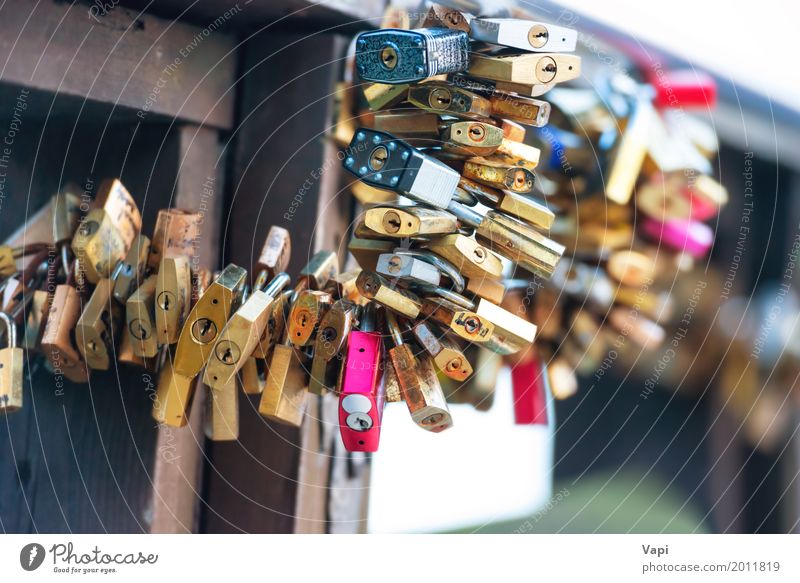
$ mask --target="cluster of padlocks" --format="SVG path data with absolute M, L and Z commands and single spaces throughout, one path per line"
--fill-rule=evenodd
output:
M 481 18 L 433 5 L 413 23 L 405 14 L 403 26 L 361 33 L 352 44 L 333 135 L 341 143 L 343 167 L 358 178 L 351 190 L 365 208 L 355 221 L 348 249 L 359 268 L 340 273 L 339 257 L 330 250 L 315 254 L 292 285 L 285 271 L 291 254 L 290 232 L 272 226 L 250 279 L 247 269 L 231 264 L 215 275 L 192 264 L 202 216 L 177 209 L 160 210 L 152 237 L 144 236 L 137 204 L 119 180 L 104 182 L 84 216 L 79 195 L 66 188 L 50 201 L 54 243 L 0 248 L 0 273 L 3 277 L 2 321 L 9 347 L 0 350 L 0 410 L 8 412 L 22 407 L 23 348 L 41 353 L 54 373 L 74 382 L 87 382 L 90 370 L 108 370 L 115 360 L 159 371 L 153 415 L 161 424 L 185 426 L 199 379 L 208 387 L 206 432 L 214 440 L 238 438 L 238 390 L 260 397 L 259 412 L 268 419 L 296 426 L 302 423 L 307 393 L 338 396 L 340 434 L 349 451 L 376 451 L 385 402 L 405 401 L 414 424 L 436 433 L 453 425 L 448 403 L 469 403 L 483 410 L 491 405 L 500 365 L 510 364 L 517 423 L 546 423 L 547 380 L 555 396 L 566 397 L 577 389 L 576 372 L 598 369 L 609 349 L 631 340 L 642 347 L 657 345 L 665 336 L 658 322 L 668 314 L 669 298 L 658 280 L 669 281 L 694 258 L 703 257 L 714 239 L 704 222 L 715 216 L 728 195 L 710 176 L 714 144 L 705 130 L 657 109 L 658 87 L 620 75 L 608 78 L 599 91 L 553 87 L 580 75 L 580 59 L 574 55 L 577 31 L 532 20 Z M 680 95 L 708 94 L 711 89 L 691 87 Z

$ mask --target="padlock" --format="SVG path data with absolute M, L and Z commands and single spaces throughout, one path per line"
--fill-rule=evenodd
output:
M 147 263 L 150 252 L 150 239 L 144 235 L 139 235 L 134 241 L 123 261 L 118 265 L 112 278 L 114 280 L 113 297 L 123 306 L 127 300 L 136 288 L 142 283 L 147 267 Z
M 267 285 L 263 287 L 262 279 L 266 282 L 267 275 L 265 270 L 254 286 L 253 292 L 224 325 L 213 346 L 203 378 L 203 382 L 213 389 L 223 389 L 236 378 L 236 374 L 245 364 L 262 338 L 268 325 L 273 303 L 290 280 L 288 274 L 280 273 Z
M 0 320 L 3 324 L 3 332 L 6 337 L 6 346 L 0 349 L 0 412 L 7 414 L 21 409 L 23 405 L 24 350 L 17 346 L 17 334 L 16 323 L 5 312 L 0 312 Z
M 356 280 L 362 270 L 359 266 L 358 268 L 339 274 L 327 282 L 323 290 L 329 293 L 337 300 L 344 299 L 356 302 L 360 296 L 356 286 Z
M 146 369 L 148 372 L 155 372 L 156 368 L 156 359 L 144 357 L 135 354 L 133 349 L 134 341 L 129 334 L 123 333 L 120 338 L 119 344 L 116 348 L 115 355 L 116 361 L 121 364 L 127 364 Z
M 470 33 L 470 22 L 461 12 L 453 8 L 439 4 L 429 4 L 427 11 L 423 16 L 419 25 L 420 28 L 444 28 L 462 31 L 466 33 Z
M 446 124 L 439 137 L 441 146 L 445 151 L 464 156 L 490 156 L 501 146 L 505 137 L 505 132 L 503 128 L 479 121 L 460 121 Z
M 416 237 L 430 235 L 440 235 L 456 233 L 458 229 L 458 223 L 456 217 L 446 211 L 421 207 L 373 207 L 366 211 L 364 219 L 366 227 L 382 236 L 396 238 Z
M 465 161 L 462 174 L 464 178 L 484 184 L 494 188 L 525 194 L 532 191 L 534 183 L 534 175 L 529 169 L 489 161 L 483 158 L 474 158 Z
M 360 77 L 367 81 L 392 84 L 406 84 L 442 74 L 465 71 L 470 64 L 469 45 L 469 38 L 465 32 L 440 28 L 410 30 L 388 29 L 366 32 L 359 35 L 356 42 L 356 69 Z
M 72 242 L 72 249 L 80 263 L 82 271 L 89 282 L 96 284 L 102 279 L 110 277 L 117 264 L 125 258 L 129 246 L 122 234 L 117 228 L 108 213 L 102 209 L 94 209 L 86 215 L 77 230 Z
M 577 31 L 566 27 L 535 21 L 512 18 L 481 18 L 473 18 L 470 24 L 471 31 L 470 35 L 472 39 L 512 48 L 520 49 L 524 51 L 545 52 L 569 52 L 575 50 L 577 42 Z
M 394 370 L 393 366 L 384 366 L 384 375 L 385 399 L 387 403 L 402 402 L 404 398 L 403 397 L 402 392 L 396 372 Z
M 75 330 L 76 343 L 83 358 L 89 368 L 97 370 L 109 370 L 113 354 L 114 337 L 118 329 L 122 309 L 112 297 L 113 283 L 110 279 L 103 279 L 97 284 L 76 325 Z
M 484 217 L 468 207 L 452 201 L 448 208 L 463 223 L 475 228 L 477 239 L 508 259 L 531 272 L 547 279 L 551 276 L 565 250 L 564 246 L 548 238 L 523 223 L 495 211 L 488 211 Z
M 247 358 L 244 365 L 241 370 L 239 375 L 243 392 L 248 395 L 262 395 L 266 382 L 266 376 L 264 373 L 266 362 L 262 359 L 252 356 Z
M 654 241 L 660 242 L 673 251 L 687 254 L 695 258 L 704 257 L 709 251 L 714 241 L 714 231 L 707 225 L 697 221 L 677 220 L 670 220 L 663 222 L 647 217 L 639 222 L 641 232 Z
M 494 329 L 494 325 L 474 312 L 440 298 L 426 298 L 422 303 L 421 311 L 426 316 L 437 322 L 467 341 L 482 344 L 490 342 Z
M 380 304 L 402 315 L 415 320 L 420 312 L 421 302 L 417 296 L 406 290 L 392 288 L 386 279 L 374 272 L 362 271 L 357 280 L 357 286 L 359 291 L 363 296 Z
M 175 361 L 174 366 L 176 373 L 191 378 L 197 375 L 209 359 L 218 336 L 225 326 L 231 314 L 239 308 L 247 276 L 247 270 L 232 263 L 227 265 L 202 295 L 189 314 L 180 332 L 175 352 Z
M 269 359 L 273 348 L 276 344 L 283 336 L 286 326 L 288 315 L 288 311 L 291 304 L 291 300 L 295 293 L 294 290 L 288 290 L 276 296 L 270 307 L 266 325 L 261 336 L 253 350 L 252 356 L 261 359 Z
M 184 427 L 188 422 L 196 387 L 196 380 L 177 374 L 174 369 L 174 362 L 169 350 L 165 350 L 165 359 L 161 366 L 156 393 L 153 403 L 152 417 L 159 423 L 177 428 Z
M 339 273 L 339 260 L 337 254 L 333 251 L 319 251 L 314 255 L 298 274 L 297 285 L 294 290 L 298 292 L 306 289 L 317 290 L 322 290 L 330 279 L 336 277 Z
M 656 275 L 656 263 L 652 258 L 645 254 L 637 251 L 629 250 L 618 250 L 610 254 L 606 262 L 606 272 L 617 281 L 623 285 L 638 288 L 652 283 Z
M 80 222 L 81 215 L 80 202 L 80 197 L 84 190 L 73 184 L 68 184 L 52 197 L 50 203 L 50 208 L 52 209 L 53 231 L 53 242 L 57 245 L 65 244 L 71 240 Z
M 313 340 L 318 324 L 325 312 L 330 306 L 332 302 L 331 294 L 323 291 L 305 290 L 299 293 L 292 303 L 289 313 L 287 324 L 291 343 L 298 348 L 310 344 Z
M 309 391 L 314 394 L 321 395 L 335 391 L 344 355 L 343 352 L 349 335 L 353 327 L 355 316 L 355 305 L 350 302 L 340 300 L 334 303 L 331 308 L 322 318 L 319 325 L 319 331 L 316 338 L 309 382 Z
M 372 83 L 363 85 L 363 94 L 365 99 L 371 110 L 376 111 L 392 107 L 403 101 L 407 96 L 409 85 L 405 84 Z
M 266 375 L 266 383 L 259 405 L 259 413 L 270 420 L 297 427 L 301 425 L 304 414 L 306 389 L 308 384 L 307 357 L 288 342 L 288 329 L 282 342 L 274 347 Z
M 402 280 L 413 283 L 424 283 L 437 286 L 441 283 L 441 276 L 439 270 L 434 266 L 427 262 L 408 255 L 391 253 L 380 255 L 375 272 L 387 278 Z
M 235 375 L 223 386 L 216 390 L 208 390 L 206 398 L 206 412 L 204 430 L 206 437 L 212 441 L 236 441 L 239 436 L 239 414 L 237 382 Z
M 502 281 L 483 276 L 481 277 L 475 277 L 467 279 L 465 290 L 477 296 L 488 300 L 493 303 L 498 304 L 502 302 L 506 292 L 506 288 Z
M 395 242 L 389 241 L 368 239 L 353 237 L 348 243 L 348 250 L 353 256 L 360 267 L 365 270 L 376 271 L 378 258 L 383 254 L 392 252 L 395 247 Z
M 504 138 L 498 148 L 489 156 L 475 158 L 474 161 L 492 164 L 506 165 L 517 168 L 523 168 L 532 172 L 538 166 L 541 153 L 539 149 L 529 145 Z
M 501 259 L 491 251 L 473 239 L 460 234 L 441 236 L 422 243 L 424 247 L 446 260 L 453 265 L 468 279 L 474 278 L 479 279 L 483 278 L 494 279 L 500 278 L 503 269 Z
M 369 185 L 392 190 L 423 204 L 439 208 L 446 208 L 458 184 L 459 174 L 441 162 L 417 150 L 407 143 L 386 133 L 360 127 L 344 154 L 344 168 Z
M 412 330 L 415 337 L 420 344 L 432 358 L 437 367 L 442 373 L 456 381 L 463 382 L 472 374 L 473 369 L 465 354 L 453 341 L 429 323 L 424 321 L 419 321 L 413 325 Z
M 486 98 L 446 82 L 438 81 L 430 81 L 423 84 L 413 85 L 409 88 L 407 100 L 412 105 L 422 110 L 442 115 L 481 120 L 491 117 L 491 102 Z
M 20 347 L 26 350 L 35 351 L 40 349 L 40 344 L 50 307 L 51 297 L 47 291 L 43 290 L 34 290 L 31 302 L 27 310 L 25 321 L 25 331 Z
M 350 192 L 361 205 L 366 205 L 386 203 L 394 203 L 397 199 L 397 194 L 392 191 L 373 187 L 361 181 L 356 181 L 350 184 Z
M 88 369 L 75 343 L 73 333 L 81 314 L 81 298 L 77 290 L 70 285 L 62 284 L 56 286 L 51 303 L 41 342 L 41 350 L 56 375 L 61 374 L 72 382 L 83 383 L 88 382 Z
M 490 99 L 491 112 L 492 116 L 536 127 L 544 127 L 548 123 L 551 110 L 550 102 L 508 94 L 494 93 Z
M 118 178 L 103 181 L 98 188 L 93 205 L 95 209 L 101 209 L 105 212 L 113 226 L 120 235 L 124 244 L 125 252 L 129 249 L 134 240 L 141 230 L 141 215 L 135 200 Z
M 634 98 L 632 111 L 623 122 L 623 127 L 613 154 L 613 158 L 605 175 L 607 176 L 604 188 L 607 198 L 611 201 L 618 204 L 627 204 L 632 196 L 636 182 L 639 177 L 648 151 L 649 135 L 657 115 L 648 97 L 644 96 L 638 96 Z
M 580 74 L 581 60 L 579 56 L 553 53 L 523 54 L 507 56 L 492 56 L 474 53 L 470 59 L 468 75 L 495 81 L 497 90 L 535 97 L 543 94 L 557 84 L 577 78 Z
M 273 280 L 280 273 L 285 272 L 288 267 L 291 256 L 291 239 L 289 231 L 281 227 L 275 225 L 271 226 L 256 265 L 256 274 L 262 271 L 266 272 L 267 281 Z
M 514 365 L 511 370 L 514 413 L 514 422 L 518 425 L 548 425 L 547 405 L 548 393 L 545 365 L 539 361 L 537 357 L 532 357 Z
M 503 136 L 507 139 L 518 142 L 524 142 L 527 132 L 524 126 L 516 122 L 506 119 L 502 119 L 499 127 L 503 130 Z
M 126 331 L 125 336 L 129 337 L 133 353 L 139 357 L 154 358 L 158 352 L 156 316 L 156 291 L 158 275 L 151 275 L 139 286 L 127 300 L 126 305 Z
M 374 129 L 403 139 L 414 145 L 434 144 L 439 135 L 441 123 L 439 117 L 436 113 L 423 113 L 416 110 L 392 110 L 384 112 L 377 112 L 372 115 L 370 126 Z
M 176 208 L 159 210 L 152 238 L 150 255 L 148 261 L 148 267 L 153 270 L 157 270 L 163 259 L 180 257 L 187 258 L 195 256 L 197 243 L 200 237 L 201 228 L 204 220 L 202 214 Z
M 383 382 L 383 347 L 381 335 L 375 331 L 375 303 L 366 306 L 363 311 L 359 329 L 351 332 L 348 339 L 339 394 L 339 425 L 342 441 L 347 451 L 376 452 L 379 445 L 382 419 L 385 397 Z
M 485 345 L 489 349 L 504 355 L 514 354 L 530 346 L 534 341 L 537 329 L 536 325 L 484 299 L 480 299 L 474 312 L 481 321 L 492 323 L 493 332 Z
M 504 213 L 538 227 L 545 229 L 550 229 L 555 219 L 555 213 L 547 207 L 526 196 L 522 196 L 512 192 L 494 189 L 468 179 L 462 178 L 458 186 L 478 198 L 479 202 Z
M 188 258 L 184 256 L 163 258 L 160 263 L 157 276 L 155 313 L 156 323 L 156 337 L 159 345 L 170 345 L 177 342 L 183 326 L 191 307 L 191 276 Z

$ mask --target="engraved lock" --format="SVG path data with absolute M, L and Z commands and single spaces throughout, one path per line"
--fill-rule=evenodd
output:
M 362 128 L 357 131 L 349 147 L 344 151 L 344 168 L 371 186 L 393 190 L 418 202 L 438 208 L 445 208 L 452 197 L 458 182 L 459 174 L 441 162 L 417 150 L 407 143 L 387 133 Z
M 449 83 L 440 81 L 431 81 L 423 84 L 411 86 L 408 93 L 408 102 L 420 109 L 441 115 L 454 116 L 479 120 L 489 118 L 491 114 L 491 104 L 488 99 L 477 94 Z
M 205 404 L 206 410 L 204 429 L 206 437 L 212 441 L 233 441 L 239 438 L 239 413 L 237 383 L 235 375 L 228 383 L 216 390 L 208 391 Z
M 266 383 L 259 405 L 259 413 L 269 419 L 284 424 L 297 427 L 301 425 L 305 407 L 305 396 L 308 383 L 307 364 L 307 357 L 288 343 L 288 330 L 283 343 L 275 345 L 266 375 Z
M 507 189 L 517 193 L 525 194 L 532 191 L 534 184 L 534 174 L 526 168 L 489 161 L 483 158 L 474 158 L 464 162 L 463 177 L 498 189 Z
M 6 346 L 0 349 L 0 412 L 7 414 L 21 409 L 23 405 L 24 352 L 22 348 L 17 347 L 17 332 L 15 322 L 5 313 L 0 312 L 0 321 L 3 325 L 3 332 L 6 338 Z
M 192 309 L 181 330 L 175 353 L 175 373 L 191 378 L 197 375 L 211 356 L 217 337 L 226 325 L 231 313 L 237 309 L 241 300 L 247 276 L 247 270 L 234 264 L 228 264 L 202 295 Z
M 346 355 L 343 367 L 339 403 L 339 425 L 341 438 L 347 451 L 373 452 L 378 450 L 385 397 L 381 367 L 383 360 L 383 346 L 380 334 L 371 330 L 374 304 L 365 307 L 360 330 L 352 331 L 348 337 Z
M 75 333 L 77 345 L 85 362 L 90 369 L 101 370 L 108 370 L 110 367 L 113 349 L 114 337 L 117 331 L 121 314 L 121 308 L 112 298 L 113 282 L 109 279 L 103 279 L 97 284 L 76 325 Z
M 279 273 L 262 291 L 260 282 L 256 282 L 253 292 L 229 319 L 214 343 L 202 381 L 213 389 L 223 389 L 235 378 L 236 374 L 246 363 L 267 329 L 275 300 L 290 280 L 287 273 Z
M 367 81 L 392 84 L 403 84 L 410 83 L 438 75 L 466 70 L 469 65 L 469 39 L 466 32 L 441 28 L 423 29 L 412 30 L 386 29 L 362 33 L 356 39 L 356 69 L 360 77 Z
M 58 245 L 65 243 L 71 240 L 80 222 L 81 215 L 80 202 L 80 194 L 82 194 L 82 189 L 74 184 L 69 184 L 63 188 L 51 198 L 50 206 L 52 210 L 53 230 L 53 242 Z
M 148 261 L 148 267 L 154 270 L 158 269 L 161 262 L 164 258 L 191 257 L 196 256 L 196 248 L 200 235 L 203 218 L 202 214 L 175 208 L 159 210 L 151 243 L 150 255 Z
M 32 299 L 28 309 L 25 321 L 25 332 L 22 339 L 21 348 L 33 351 L 39 350 L 40 346 L 40 341 L 43 334 L 50 306 L 51 296 L 47 291 L 41 290 L 34 290 Z
M 574 79 L 580 75 L 581 66 L 581 58 L 574 55 L 538 53 L 540 54 L 523 54 L 508 56 L 493 56 L 478 54 L 472 54 L 468 75 L 495 81 L 497 90 L 533 97 L 542 95 L 558 83 Z
M 479 158 L 473 161 L 480 162 L 485 161 L 485 163 L 509 166 L 515 168 L 523 168 L 532 172 L 538 166 L 541 153 L 539 149 L 529 145 L 504 138 L 501 142 L 500 146 L 490 155 L 484 158 Z
M 128 299 L 126 303 L 126 336 L 129 337 L 133 353 L 137 356 L 151 358 L 155 357 L 158 352 L 158 347 L 156 317 L 156 292 L 158 276 L 152 274 L 144 281 Z
M 476 228 L 477 239 L 525 269 L 547 279 L 551 276 L 565 250 L 564 246 L 555 242 L 521 222 L 495 211 L 488 211 L 484 217 L 467 207 L 454 202 L 448 207 L 463 223 Z
M 316 337 L 309 384 L 309 391 L 314 394 L 321 395 L 335 391 L 341 367 L 344 348 L 348 337 L 353 327 L 355 314 L 355 305 L 350 302 L 340 300 L 334 303 L 330 310 L 325 314 L 320 322 L 318 333 Z
M 550 209 L 530 198 L 507 191 L 494 189 L 463 177 L 458 186 L 477 198 L 481 203 L 533 225 L 545 229 L 550 229 L 555 219 L 555 214 Z
M 423 243 L 424 247 L 452 264 L 467 278 L 483 279 L 481 278 L 499 279 L 502 273 L 502 262 L 497 255 L 473 239 L 460 234 L 435 238 Z
M 156 337 L 159 345 L 169 345 L 177 342 L 191 306 L 191 276 L 188 257 L 168 257 L 161 260 L 157 275 L 155 313 L 156 323 Z
M 520 19 L 504 18 L 476 18 L 471 21 L 471 38 L 494 44 L 526 51 L 559 52 L 569 52 L 575 50 L 577 42 L 577 30 L 541 22 Z
M 288 267 L 291 256 L 291 239 L 289 231 L 281 227 L 276 226 L 272 226 L 269 231 L 263 247 L 256 265 L 256 272 L 266 271 L 267 280 L 273 280 L 280 272 L 285 272 Z
M 393 314 L 386 314 L 386 323 L 395 346 L 388 351 L 394 372 L 396 373 L 403 397 L 408 407 L 413 421 L 422 428 L 432 432 L 439 432 L 452 426 L 452 419 L 448 409 L 444 393 L 434 371 L 432 359 L 423 353 L 416 357 L 410 345 L 404 343 L 398 323 Z
M 473 369 L 465 354 L 453 341 L 428 322 L 419 321 L 412 328 L 413 333 L 419 343 L 433 359 L 437 367 L 442 373 L 456 381 L 463 382 L 472 374 Z
M 72 382 L 83 383 L 88 381 L 88 371 L 80 352 L 75 344 L 73 333 L 81 314 L 81 299 L 77 290 L 70 285 L 62 284 L 56 286 L 51 303 L 41 342 L 41 350 L 57 377 L 61 374 Z
M 94 207 L 104 211 L 112 224 L 122 238 L 126 253 L 141 230 L 141 215 L 134 199 L 119 179 L 109 179 L 102 182 L 98 188 L 96 197 L 94 201 Z
M 374 272 L 362 271 L 356 282 L 359 292 L 365 297 L 378 303 L 411 319 L 415 319 L 420 314 L 421 302 L 417 296 L 405 290 L 392 288 L 386 279 Z
M 153 404 L 152 417 L 159 423 L 169 426 L 179 428 L 187 425 L 195 392 L 196 383 L 194 379 L 177 374 L 174 369 L 174 362 L 168 350 L 160 370 L 155 398 Z
M 331 304 L 332 298 L 329 293 L 321 291 L 306 290 L 299 293 L 291 306 L 288 319 L 288 325 L 289 337 L 292 344 L 297 347 L 305 346 L 312 342 L 317 326 L 325 311 Z
M 389 279 L 400 279 L 412 283 L 420 283 L 438 286 L 441 281 L 441 275 L 438 269 L 430 263 L 406 254 L 388 253 L 383 254 L 379 257 L 376 269 L 377 273 L 384 276 Z
M 113 278 L 114 282 L 113 296 L 120 304 L 124 304 L 139 284 L 141 284 L 147 267 L 147 263 L 150 252 L 150 239 L 144 235 L 139 235 L 134 241 L 129 250 L 125 258 L 117 267 Z
M 527 132 L 524 126 L 514 121 L 506 119 L 502 119 L 499 126 L 503 132 L 503 136 L 507 139 L 518 142 L 524 142 Z
M 491 110 L 491 115 L 504 119 L 536 127 L 544 127 L 548 122 L 550 117 L 551 109 L 550 102 L 513 95 L 496 93 L 490 98 Z
M 420 207 L 373 207 L 366 211 L 364 220 L 366 227 L 385 237 L 400 238 L 457 233 L 458 223 L 455 216 L 445 211 Z
M 102 279 L 110 277 L 117 264 L 125 258 L 129 246 L 107 212 L 102 209 L 94 209 L 86 215 L 77 230 L 72 242 L 72 249 L 79 262 L 87 280 L 91 283 L 96 284 Z
M 385 253 L 392 252 L 395 246 L 395 242 L 390 241 L 366 239 L 354 237 L 348 242 L 348 250 L 353 256 L 360 267 L 365 270 L 376 271 L 378 258 Z
M 461 121 L 447 124 L 439 136 L 443 150 L 465 156 L 488 156 L 494 153 L 502 144 L 504 137 L 504 132 L 503 128 L 479 121 Z
M 398 84 L 375 83 L 371 84 L 365 84 L 363 88 L 363 95 L 370 109 L 374 111 L 385 109 L 394 106 L 406 99 L 409 87 L 409 84 Z

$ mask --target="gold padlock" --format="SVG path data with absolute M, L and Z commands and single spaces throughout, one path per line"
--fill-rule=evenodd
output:
M 440 136 L 441 147 L 446 151 L 465 156 L 490 156 L 500 148 L 505 138 L 505 132 L 503 128 L 479 121 L 463 121 L 447 123 Z
M 156 281 L 156 302 L 155 306 L 156 336 L 159 345 L 169 345 L 177 342 L 183 326 L 191 307 L 191 275 L 188 257 L 180 257 L 166 257 L 161 260 Z
M 533 189 L 534 181 L 534 174 L 526 168 L 495 162 L 482 158 L 474 158 L 464 162 L 462 177 L 499 189 L 507 189 L 517 193 L 527 194 Z
M 494 189 L 463 177 L 459 182 L 459 187 L 476 197 L 481 203 L 543 229 L 550 229 L 555 219 L 555 215 L 552 210 L 528 197 L 507 191 Z
M 551 108 L 549 102 L 514 95 L 495 93 L 490 97 L 491 109 L 492 115 L 501 118 L 536 127 L 542 127 L 548 124 Z
M 142 281 L 147 267 L 147 263 L 150 251 L 150 239 L 144 235 L 139 235 L 134 241 L 129 250 L 125 258 L 117 267 L 113 279 L 114 281 L 113 298 L 124 305 L 128 298 Z
M 258 412 L 263 416 L 277 422 L 293 426 L 299 427 L 303 419 L 308 378 L 307 371 L 307 357 L 288 343 L 288 330 L 283 342 L 275 346 L 266 375 L 267 379 L 265 388 L 262 394 Z
M 160 370 L 155 398 L 153 404 L 152 416 L 159 423 L 177 428 L 184 427 L 188 422 L 195 391 L 196 383 L 194 379 L 185 377 L 175 373 L 171 354 L 166 350 L 165 359 Z
M 424 247 L 451 263 L 467 278 L 483 279 L 481 278 L 497 279 L 501 276 L 503 267 L 501 259 L 495 254 L 472 238 L 458 234 L 434 238 L 429 241 L 422 243 Z
M 415 320 L 420 313 L 421 303 L 418 297 L 409 291 L 392 288 L 386 279 L 374 272 L 362 271 L 357 280 L 357 286 L 361 294 L 368 299 L 373 300 L 390 309 L 402 315 Z
M 494 324 L 474 312 L 440 298 L 430 297 L 424 299 L 422 303 L 422 313 L 455 333 L 460 337 L 470 342 L 483 344 L 489 342 L 494 332 Z
M 379 256 L 385 253 L 392 252 L 395 246 L 395 242 L 383 240 L 368 239 L 353 237 L 348 244 L 348 250 L 353 256 L 362 269 L 371 271 L 375 271 Z
M 363 91 L 364 97 L 370 108 L 375 111 L 387 108 L 397 104 L 404 100 L 408 93 L 409 85 L 405 84 L 400 84 L 396 85 L 379 83 L 368 84 L 363 86 Z
M 148 267 L 153 270 L 158 270 L 162 260 L 166 258 L 187 257 L 195 256 L 197 243 L 199 239 L 203 220 L 203 214 L 175 208 L 159 210 L 151 244 L 150 255 L 148 259 Z
M 206 401 L 205 434 L 211 441 L 232 441 L 238 439 L 239 433 L 239 413 L 237 383 L 235 375 L 230 381 L 218 390 L 208 390 Z
M 252 356 L 247 358 L 245 363 L 240 372 L 241 385 L 244 393 L 248 395 L 260 395 L 264 391 L 266 380 L 266 376 L 260 367 L 266 367 L 266 362 L 262 359 Z
M 78 228 L 72 243 L 72 249 L 79 262 L 86 279 L 91 283 L 96 284 L 102 279 L 110 277 L 117 264 L 125 258 L 129 246 L 122 234 L 117 228 L 108 213 L 102 209 L 94 209 L 88 213 Z
M 204 293 L 192 309 L 181 330 L 176 349 L 174 366 L 176 373 L 191 378 L 197 375 L 210 357 L 218 335 L 223 329 L 233 311 L 237 310 L 242 298 L 247 276 L 246 269 L 229 263 Z
M 322 317 L 316 339 L 309 383 L 309 391 L 315 394 L 322 395 L 335 390 L 342 363 L 340 356 L 344 349 L 347 338 L 353 326 L 355 313 L 355 305 L 347 301 L 340 300 L 334 303 L 330 310 Z
M 21 409 L 23 405 L 24 352 L 22 348 L 17 347 L 16 325 L 10 317 L 5 313 L 0 312 L 0 321 L 3 325 L 3 332 L 6 337 L 6 346 L 0 349 L 0 412 L 7 414 Z
M 95 209 L 102 209 L 107 215 L 111 223 L 120 235 L 124 243 L 125 250 L 129 249 L 134 240 L 141 230 L 141 215 L 134 199 L 118 178 L 103 181 L 99 186 L 94 203 Z
M 88 381 L 88 371 L 80 352 L 74 343 L 72 334 L 81 315 L 81 298 L 77 290 L 70 285 L 60 284 L 55 289 L 48 314 L 41 342 L 41 350 L 56 376 L 61 375 L 73 382 L 84 383 Z
M 113 282 L 109 279 L 102 279 L 96 286 L 77 323 L 75 330 L 76 343 L 89 369 L 108 370 L 110 366 L 113 346 L 113 336 L 118 327 L 121 311 L 121 307 L 112 299 Z
M 429 81 L 424 83 L 412 85 L 408 91 L 407 101 L 418 108 L 441 115 L 448 115 L 476 119 L 483 119 L 491 117 L 491 104 L 489 100 L 477 94 L 446 82 L 434 81 Z
M 556 53 L 531 53 L 506 56 L 494 56 L 472 53 L 470 60 L 469 75 L 497 82 L 497 89 L 523 95 L 538 96 L 543 94 L 556 84 L 577 78 L 580 74 L 580 56 Z
M 40 341 L 42 337 L 49 310 L 51 298 L 50 294 L 44 290 L 35 290 L 29 307 L 27 311 L 27 316 L 25 322 L 25 332 L 22 339 L 21 348 L 32 351 L 37 351 L 40 347 Z
M 439 370 L 447 376 L 457 381 L 463 382 L 472 374 L 473 370 L 471 365 L 464 353 L 453 341 L 438 330 L 434 329 L 430 324 L 424 321 L 415 323 L 412 329 L 415 337 L 420 344 L 430 355 Z
M 397 238 L 415 237 L 429 235 L 439 235 L 456 233 L 458 229 L 458 223 L 455 216 L 443 210 L 426 208 L 417 206 L 404 208 L 388 207 L 374 207 L 367 210 L 364 219 L 365 225 L 370 229 L 383 236 Z
M 506 292 L 506 288 L 502 281 L 485 277 L 474 277 L 466 280 L 465 290 L 479 297 L 484 298 L 495 304 L 499 304 L 502 302 Z
M 157 275 L 151 275 L 144 281 L 128 299 L 126 303 L 126 334 L 129 338 L 133 353 L 140 357 L 154 358 L 158 352 L 157 330 L 155 310 L 156 298 Z
M 323 291 L 305 290 L 298 293 L 291 306 L 287 323 L 290 341 L 295 347 L 307 346 L 312 340 L 318 324 L 325 312 L 332 302 L 331 294 Z
M 498 148 L 491 154 L 482 158 L 476 158 L 474 162 L 481 162 L 499 165 L 506 165 L 515 168 L 523 168 L 532 172 L 538 165 L 540 157 L 540 150 L 532 146 L 519 142 L 503 138 Z

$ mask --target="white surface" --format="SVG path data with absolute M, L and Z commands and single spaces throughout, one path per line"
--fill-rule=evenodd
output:
M 419 429 L 412 421 L 405 403 L 389 403 L 384 411 L 380 449 L 373 459 L 368 531 L 386 533 L 439 531 L 479 525 L 487 522 L 515 518 L 532 514 L 548 500 L 551 492 L 552 434 L 548 426 L 514 426 L 509 368 L 504 368 L 500 373 L 494 404 L 489 412 L 480 412 L 467 405 L 451 405 L 454 427 L 437 435 Z

